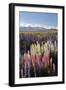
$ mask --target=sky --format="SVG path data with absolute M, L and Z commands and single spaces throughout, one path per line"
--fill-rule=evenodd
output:
M 35 25 L 35 24 L 40 25 L 45 25 L 50 26 L 57 27 L 57 25 L 58 21 L 57 23 L 58 18 L 57 13 L 47 13 L 43 12 L 45 13 L 41 12 L 26 12 L 22 11 L 20 12 L 19 13 L 19 22 L 21 27 L 22 23 L 24 25 L 28 24 Z

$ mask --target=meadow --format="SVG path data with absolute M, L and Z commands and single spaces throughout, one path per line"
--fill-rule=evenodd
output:
M 30 45 L 33 43 L 36 43 L 37 40 L 41 45 L 41 42 L 46 42 L 48 40 L 55 41 L 56 40 L 57 42 L 57 35 L 58 37 L 57 33 L 58 34 L 56 29 L 52 29 L 48 30 L 40 30 L 42 31 L 38 30 L 21 30 L 19 31 L 20 43 L 20 52 L 23 53 L 25 52 L 22 50 L 30 49 Z
M 52 29 L 48 30 L 20 30 L 19 33 L 21 34 L 25 34 L 38 35 L 44 35 L 42 36 L 46 35 L 44 36 L 48 35 L 57 34 L 57 30 L 55 29 Z
M 20 41 L 19 39 L 20 43 L 19 41 L 20 49 L 20 78 L 23 77 L 35 77 L 50 76 L 56 76 L 57 74 L 57 66 L 58 68 L 57 63 L 57 50 L 56 52 L 58 42 L 57 37 L 58 37 L 58 33 L 56 29 L 51 29 L 49 30 L 21 30 L 19 31 L 19 35 Z M 43 56 L 43 52 L 41 55 L 41 59 L 39 59 L 40 65 L 41 66 L 40 68 L 37 64 L 37 61 L 34 67 L 32 61 L 34 59 L 31 59 L 32 55 L 31 57 L 31 46 L 33 45 L 37 46 L 39 43 L 41 49 L 42 45 L 42 42 L 44 46 L 49 40 L 51 43 L 51 48 L 52 51 L 52 49 L 54 46 L 54 51 L 53 52 L 51 51 L 50 56 L 51 58 L 48 59 L 48 61 L 52 63 L 49 64 L 49 67 L 47 66 L 48 69 L 45 69 L 42 61 Z M 25 55 L 29 54 L 30 57 L 30 59 L 29 61 L 28 58 L 24 60 L 24 54 L 27 54 Z M 26 64 L 26 61 L 28 60 L 28 62 L 27 66 Z M 35 57 L 34 60 L 38 60 L 36 58 L 38 57 Z M 56 47 L 55 45 L 54 41 L 55 42 L 56 40 Z M 25 70 L 25 65 L 27 68 Z M 34 55 L 37 56 L 37 54 Z M 52 44 L 53 46 L 53 47 L 52 48 Z M 47 49 L 48 51 L 48 46 Z M 34 50 L 35 52 L 35 47 Z M 38 70 L 39 67 L 39 72 Z M 38 44 L 37 43 L 38 40 Z M 28 52 L 29 50 L 29 53 Z M 41 51 L 40 52 L 41 54 Z M 51 59 L 52 58 L 52 61 Z M 52 65 L 54 66 L 51 66 Z

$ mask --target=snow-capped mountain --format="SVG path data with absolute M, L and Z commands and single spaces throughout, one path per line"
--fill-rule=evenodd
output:
M 20 27 L 20 30 L 48 30 L 46 28 L 40 27 Z
M 19 29 L 22 30 L 48 30 L 52 28 L 54 29 L 58 29 L 55 27 L 51 27 L 46 25 L 34 24 L 26 24 L 22 23 L 22 25 L 21 23 Z

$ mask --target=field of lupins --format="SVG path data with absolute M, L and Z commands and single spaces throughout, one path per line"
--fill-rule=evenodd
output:
M 57 30 L 51 30 L 47 31 L 20 31 L 19 35 L 20 41 L 20 71 L 19 69 L 20 73 L 19 71 L 20 75 L 20 78 L 33 77 L 37 77 L 52 76 L 56 76 L 58 71 L 57 66 L 58 68 L 58 56 L 57 58 L 58 50 L 58 43 L 57 39 L 58 37 Z

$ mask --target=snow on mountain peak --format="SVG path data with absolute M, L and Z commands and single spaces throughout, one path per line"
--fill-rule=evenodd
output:
M 54 28 L 52 29 L 57 29 L 57 27 L 45 25 L 39 24 L 32 24 L 20 23 L 20 27 L 24 27 L 29 28 L 27 27 L 36 28 L 40 28 L 49 29 Z

